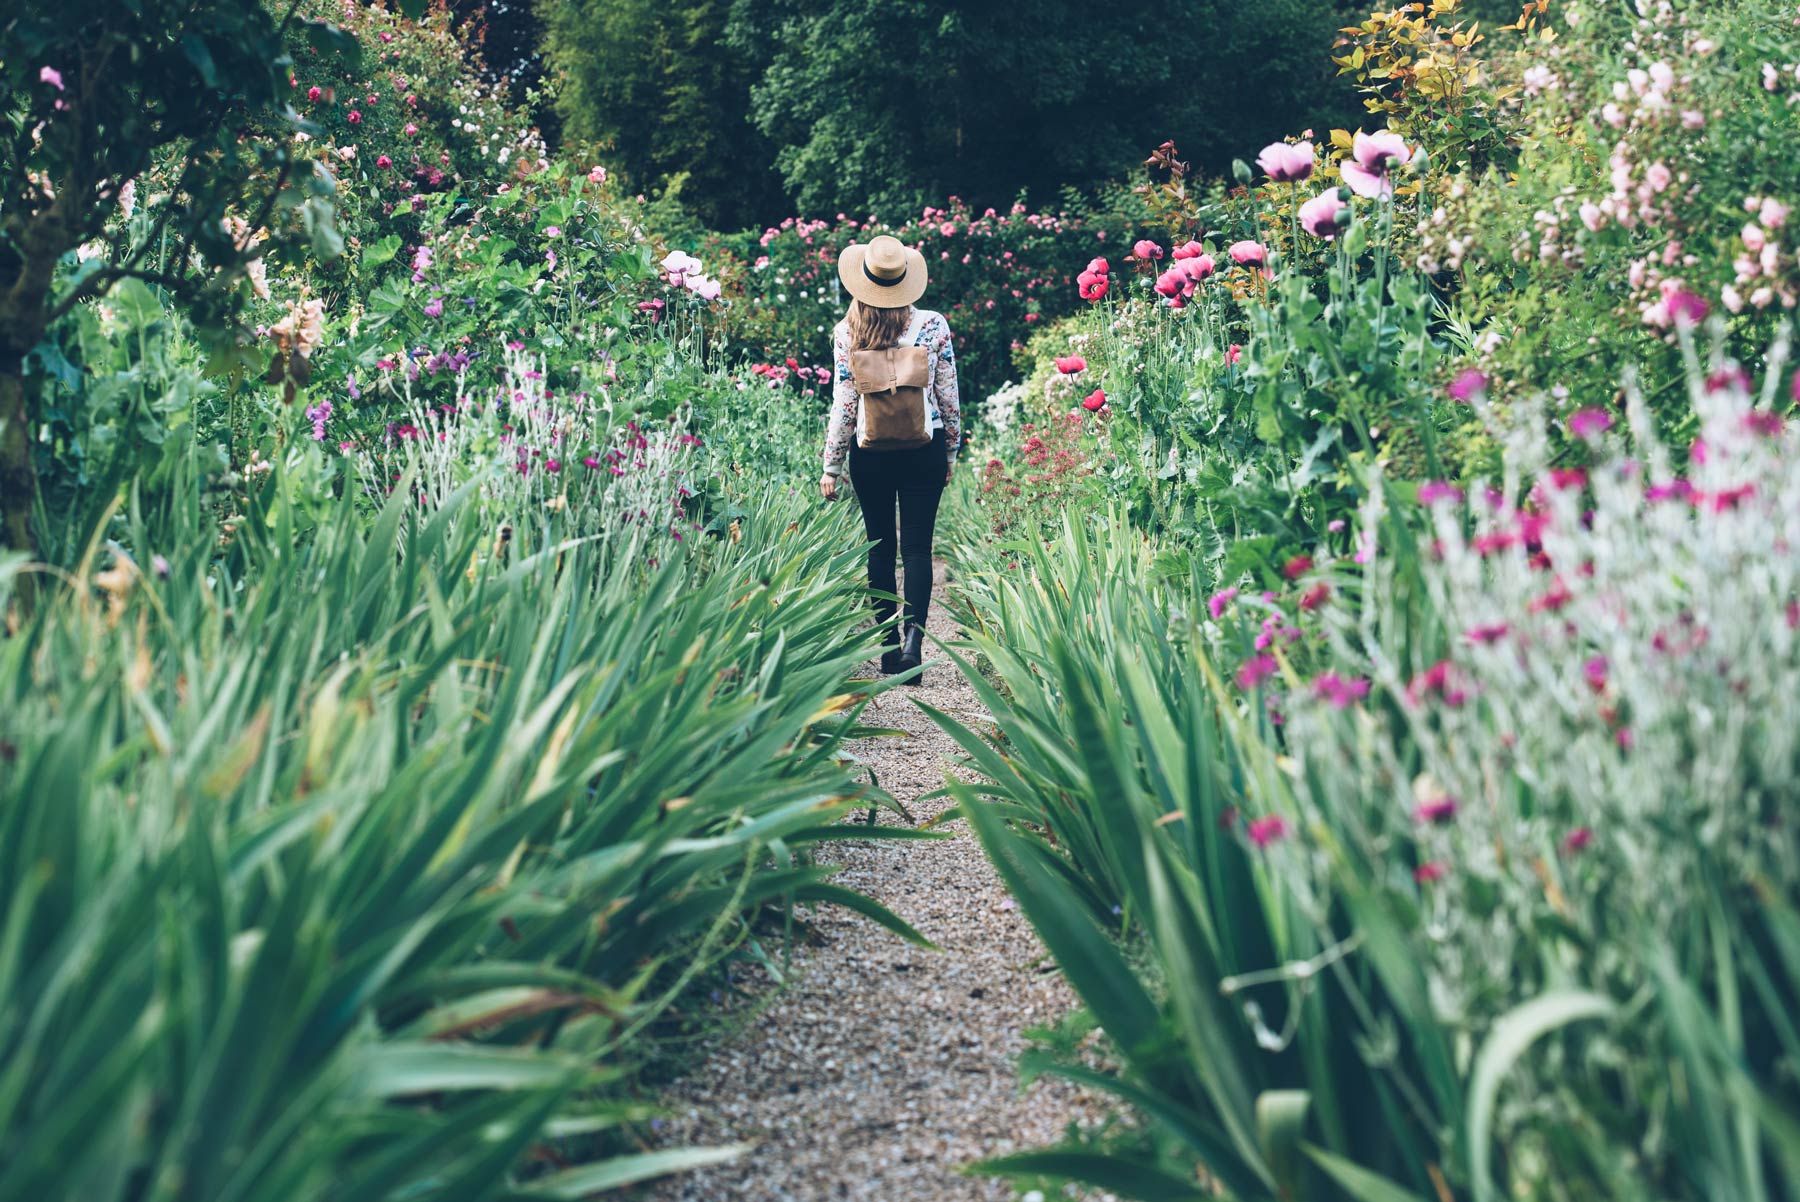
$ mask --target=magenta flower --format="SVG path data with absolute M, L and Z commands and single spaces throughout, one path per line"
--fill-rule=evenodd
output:
M 1286 183 L 1303 181 L 1312 175 L 1315 165 L 1315 152 L 1312 143 L 1304 141 L 1296 144 L 1274 143 L 1264 148 L 1256 162 L 1269 176 L 1273 181 Z
M 1313 611 L 1323 606 L 1330 598 L 1332 594 L 1331 586 L 1326 581 L 1320 581 L 1304 593 L 1300 599 L 1300 608 L 1304 611 Z
M 1488 376 L 1476 369 L 1468 368 L 1458 374 L 1449 387 L 1448 394 L 1453 400 L 1467 404 L 1475 394 L 1485 394 L 1489 386 Z
M 1459 802 L 1453 797 L 1444 796 L 1433 800 L 1420 803 L 1414 810 L 1414 818 L 1421 823 L 1429 825 L 1444 825 L 1453 820 L 1459 808 Z
M 1205 252 L 1201 243 L 1196 240 L 1190 240 L 1177 248 L 1171 253 L 1174 260 L 1180 261 L 1201 257 Z
M 1340 172 L 1345 184 L 1358 195 L 1371 199 L 1392 195 L 1393 185 L 1389 175 L 1392 167 L 1406 165 L 1414 157 L 1401 137 L 1389 130 L 1367 135 L 1359 131 L 1353 139 L 1352 159 L 1341 164 Z
M 1437 480 L 1428 480 L 1420 485 L 1417 496 L 1420 504 L 1432 505 L 1442 502 L 1459 504 L 1466 498 L 1463 490 L 1447 481 Z
M 355 125 L 360 124 L 362 119 L 360 111 L 353 109 L 347 115 L 347 120 L 350 124 Z
M 1314 236 L 1328 240 L 1333 238 L 1349 225 L 1351 217 L 1351 209 L 1340 197 L 1337 189 L 1332 189 L 1318 195 L 1301 206 L 1298 214 L 1301 227 Z
M 1590 827 L 1582 826 L 1571 831 L 1561 840 L 1561 849 L 1564 854 L 1572 856 L 1581 852 L 1590 846 L 1594 838 L 1594 832 Z
M 1576 411 L 1569 420 L 1569 428 L 1576 437 L 1586 440 L 1596 437 L 1612 427 L 1614 418 L 1602 409 L 1590 407 Z
M 1298 554 L 1289 559 L 1283 566 L 1283 573 L 1289 581 L 1297 579 L 1313 568 L 1313 561 L 1310 556 L 1303 554 Z
M 601 461 L 597 458 L 593 456 L 586 456 L 581 461 L 584 466 L 590 469 L 598 469 L 601 465 Z
M 1234 588 L 1227 588 L 1213 595 L 1208 601 L 1209 613 L 1214 620 L 1220 619 L 1225 611 L 1238 594 L 1238 590 Z
M 1490 645 L 1505 637 L 1509 632 L 1509 627 L 1506 622 L 1473 626 L 1465 634 L 1465 638 L 1472 643 Z
M 1667 310 L 1670 317 L 1678 326 L 1692 327 L 1705 320 L 1711 310 L 1706 301 L 1697 295 L 1684 289 L 1676 289 L 1667 296 L 1666 301 Z
M 322 89 L 317 86 L 310 86 L 306 94 L 309 102 L 316 102 L 320 100 L 323 94 Z
M 1435 883 L 1444 879 L 1448 873 L 1447 867 L 1440 862 L 1432 861 L 1419 865 L 1414 871 L 1414 881 L 1421 885 Z
M 1257 848 L 1264 849 L 1287 836 L 1289 832 L 1289 826 L 1281 816 L 1269 815 L 1252 821 L 1247 828 L 1248 837 Z
M 1588 480 L 1586 469 L 1579 467 L 1570 468 L 1552 468 L 1549 474 L 1550 485 L 1556 490 L 1561 491 L 1585 486 Z
M 1137 242 L 1133 248 L 1133 255 L 1140 260 L 1160 260 L 1164 253 L 1162 246 L 1152 240 L 1145 239 Z
M 1241 664 L 1236 674 L 1236 679 L 1239 687 L 1247 691 L 1255 688 L 1263 682 L 1273 677 L 1277 670 L 1277 661 L 1269 654 L 1258 654 L 1250 657 Z
M 1252 240 L 1242 240 L 1231 245 L 1228 249 L 1228 253 L 1233 262 L 1239 266 L 1260 267 L 1266 264 L 1267 253 L 1264 245 Z
M 1356 701 L 1367 696 L 1370 686 L 1369 681 L 1361 678 L 1347 678 L 1330 671 L 1323 673 L 1311 683 L 1315 697 L 1337 709 L 1345 709 Z
M 559 473 L 561 469 L 561 462 L 554 458 L 547 458 L 544 465 L 547 472 L 554 474 Z
M 1078 291 L 1082 299 L 1095 302 L 1105 296 L 1108 289 L 1107 275 L 1084 270 L 1078 277 Z
M 66 91 L 63 75 L 57 70 L 47 65 L 40 68 L 39 81 L 49 84 L 59 91 Z
M 384 154 L 379 156 L 376 161 L 376 166 L 381 169 L 388 169 L 392 167 L 392 162 L 389 156 Z

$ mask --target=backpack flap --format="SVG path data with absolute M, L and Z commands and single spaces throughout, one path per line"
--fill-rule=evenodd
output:
M 931 441 L 924 393 L 929 381 L 929 349 L 921 346 L 899 346 L 851 351 L 850 365 L 853 382 L 861 398 L 858 444 L 864 450 L 907 450 L 927 445 Z

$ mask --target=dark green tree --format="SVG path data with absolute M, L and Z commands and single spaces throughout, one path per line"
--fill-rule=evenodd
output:
M 713 228 L 735 228 L 777 219 L 788 206 L 774 167 L 775 148 L 748 118 L 750 89 L 768 58 L 761 52 L 744 53 L 723 44 L 730 0 L 538 0 L 546 26 L 546 52 L 567 137 L 603 146 L 630 186 L 658 193 L 677 188 L 682 204 Z
M 282 41 L 287 25 L 259 3 L 231 0 L 25 0 L 0 15 L 0 546 L 29 549 L 37 478 L 32 446 L 40 418 L 28 374 L 30 358 L 52 322 L 78 304 L 104 295 L 123 279 L 139 279 L 183 299 L 198 332 L 226 348 L 248 259 L 272 252 L 289 236 L 309 235 L 322 252 L 341 250 L 332 225 L 331 179 L 299 168 L 289 153 L 296 116 L 287 102 L 291 66 Z M 329 24 L 306 22 L 316 41 L 350 53 L 356 45 Z M 226 229 L 227 215 L 273 235 L 252 249 Z M 134 236 L 117 216 L 129 183 L 144 214 Z M 286 112 L 283 136 L 265 136 L 269 117 Z M 77 249 L 94 248 L 77 262 Z
M 728 31 L 729 44 L 747 58 L 773 55 L 751 92 L 752 119 L 779 149 L 775 159 L 792 199 L 809 215 L 872 205 L 890 212 L 955 194 L 980 204 L 1004 204 L 1023 186 L 1039 197 L 1120 177 L 1149 148 L 1171 137 L 1202 167 L 1217 171 L 1281 135 L 1353 118 L 1356 110 L 1327 57 L 1337 30 L 1359 7 L 1347 0 L 1120 0 L 1098 5 L 1080 0 L 734 0 Z

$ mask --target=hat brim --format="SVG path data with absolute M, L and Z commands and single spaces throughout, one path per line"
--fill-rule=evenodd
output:
M 866 245 L 854 244 L 842 250 L 838 262 L 838 273 L 842 284 L 852 297 L 867 305 L 878 308 L 899 308 L 915 304 L 923 295 L 929 283 L 925 257 L 916 249 L 906 248 L 906 270 L 899 283 L 889 286 L 879 285 L 869 278 L 864 269 Z

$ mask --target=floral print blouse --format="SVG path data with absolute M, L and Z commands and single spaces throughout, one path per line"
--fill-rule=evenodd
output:
M 954 466 L 961 440 L 960 402 L 951 330 L 941 313 L 918 308 L 900 344 L 929 346 L 927 400 L 929 430 L 943 429 L 950 466 Z M 850 340 L 846 324 L 840 321 L 834 333 L 834 388 L 824 456 L 824 472 L 834 476 L 841 473 L 858 424 L 859 396 L 853 384 L 850 365 Z

